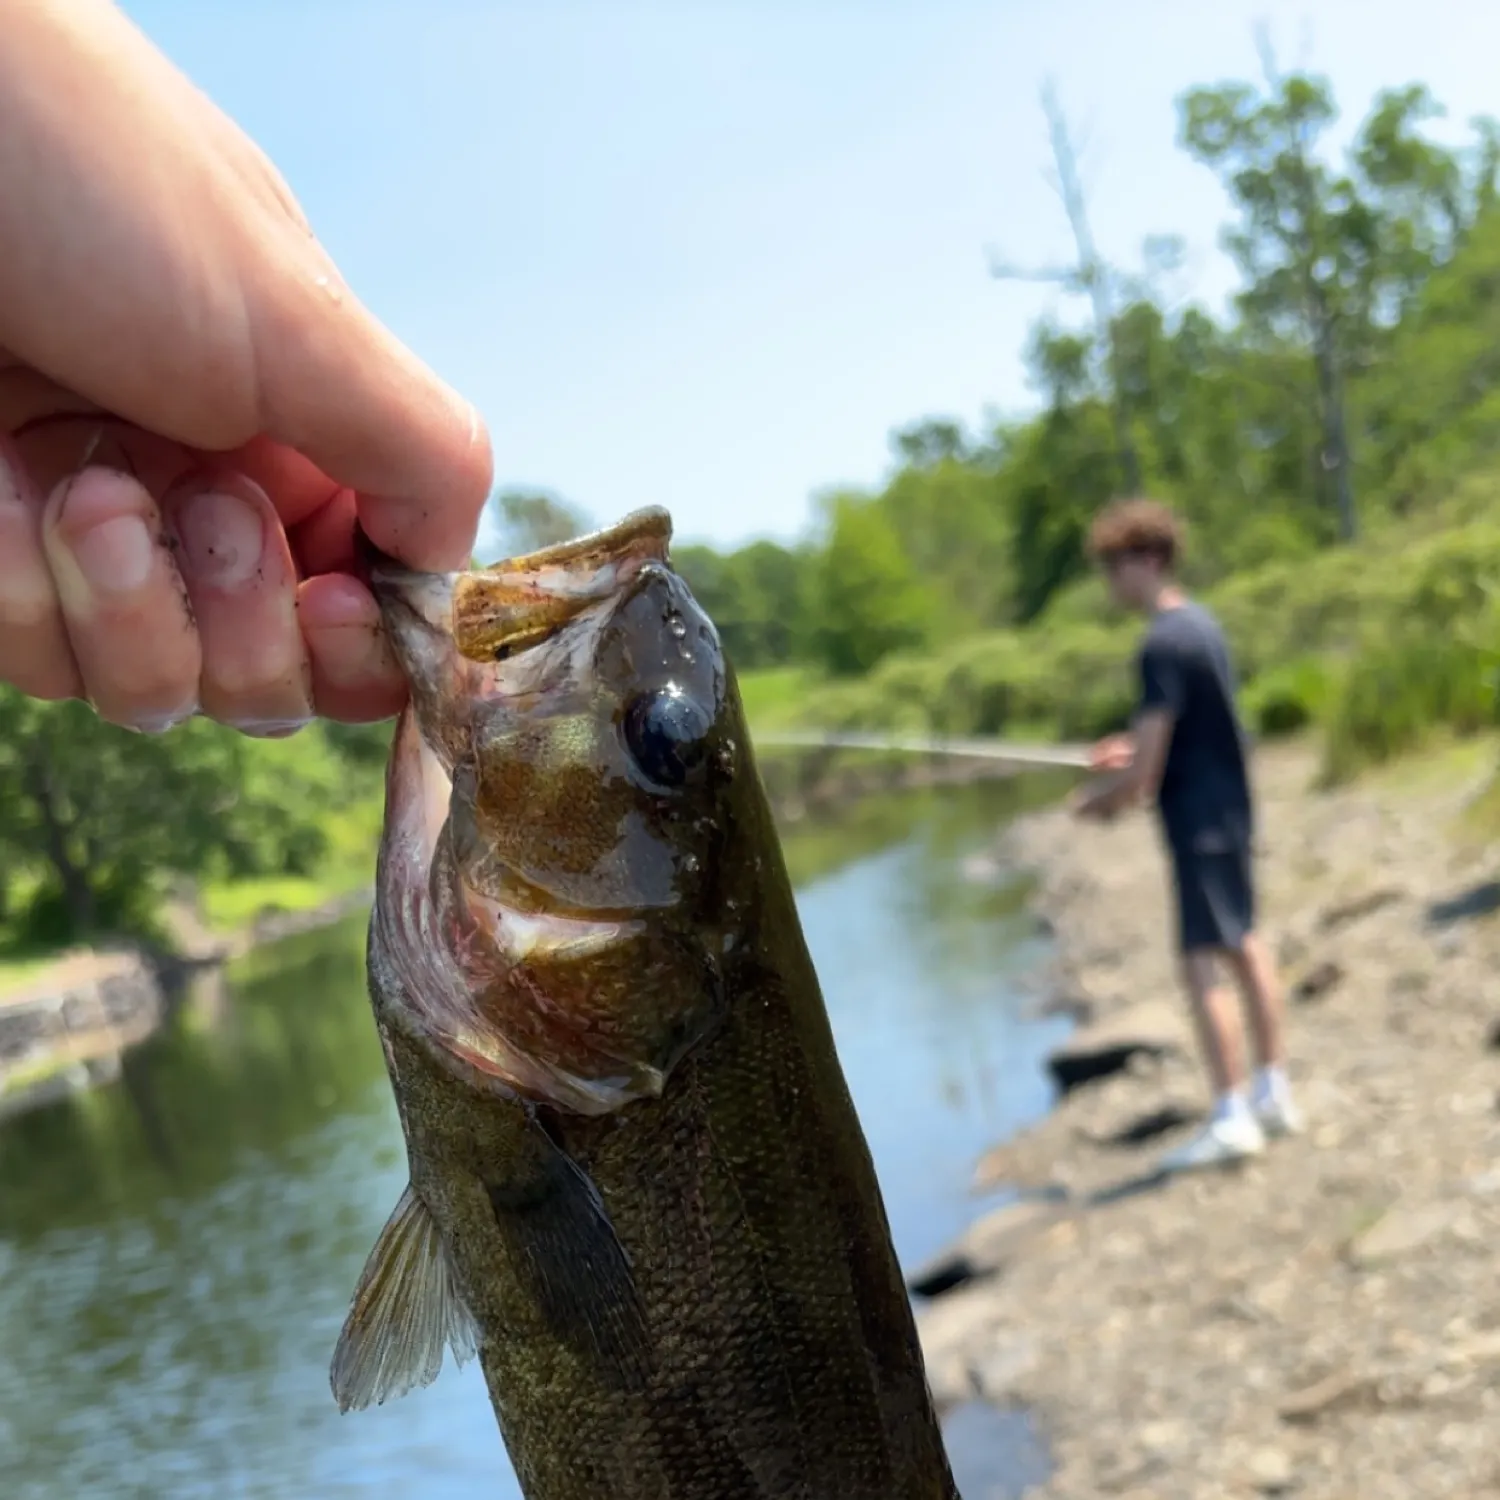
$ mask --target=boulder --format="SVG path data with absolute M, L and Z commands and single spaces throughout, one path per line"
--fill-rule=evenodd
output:
M 932 1300 L 967 1284 L 995 1275 L 1011 1260 L 1027 1237 L 1053 1225 L 1069 1210 L 1067 1204 L 1054 1200 L 1016 1200 L 980 1217 L 954 1243 L 918 1267 L 908 1278 L 908 1289 L 917 1297 Z
M 1321 998 L 1331 992 L 1345 978 L 1345 970 L 1337 960 L 1325 959 L 1313 963 L 1300 974 L 1289 987 L 1290 996 L 1294 1003 L 1305 1004 Z
M 1126 1070 L 1137 1057 L 1161 1057 L 1171 1052 L 1191 1050 L 1192 1041 L 1190 1023 L 1184 1003 L 1149 1001 L 1123 1010 L 1077 1030 L 1067 1041 L 1050 1053 L 1045 1063 L 1059 1091 L 1065 1095 L 1075 1089 Z

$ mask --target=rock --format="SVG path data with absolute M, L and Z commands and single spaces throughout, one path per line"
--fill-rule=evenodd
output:
M 1326 932 L 1334 931 L 1403 898 L 1406 894 L 1405 890 L 1392 886 L 1374 888 L 1329 906 L 1321 912 L 1318 925 Z
M 1427 920 L 1430 926 L 1441 927 L 1490 915 L 1500 909 L 1500 880 L 1486 880 L 1450 898 L 1434 902 L 1428 907 Z
M 1064 1017 L 1073 1021 L 1076 1026 L 1085 1027 L 1095 1019 L 1096 1007 L 1088 998 L 1072 993 L 1058 993 L 1047 998 L 1034 1012 L 1041 1018 Z
M 980 1217 L 958 1240 L 917 1269 L 908 1278 L 909 1290 L 916 1296 L 931 1300 L 969 1283 L 997 1274 L 1016 1252 L 1024 1238 L 1050 1227 L 1068 1211 L 1065 1205 L 1053 1200 L 1017 1200 Z
M 1493 1330 L 1488 1332 L 1474 1335 L 1449 1345 L 1442 1352 L 1441 1363 L 1451 1368 L 1463 1370 L 1500 1362 L 1500 1330 Z
M 1363 1403 L 1374 1398 L 1377 1384 L 1375 1377 L 1353 1369 L 1344 1369 L 1331 1374 L 1285 1398 L 1278 1408 L 1278 1414 L 1283 1421 L 1296 1424 L 1314 1422 L 1330 1411 Z
M 1183 1005 L 1153 1000 L 1134 1006 L 1081 1029 L 1048 1056 L 1046 1066 L 1062 1094 L 1129 1068 L 1133 1059 L 1141 1055 L 1160 1057 L 1172 1052 L 1189 1050 L 1191 1043 L 1189 1024 Z
M 1297 1003 L 1304 1004 L 1323 997 L 1338 985 L 1345 977 L 1345 971 L 1342 965 L 1335 960 L 1326 959 L 1313 964 L 1294 980 L 1289 989 L 1290 998 Z
M 1165 1456 L 1186 1448 L 1191 1445 L 1192 1433 L 1184 1422 L 1170 1420 L 1161 1420 L 1146 1424 L 1138 1431 L 1137 1438 L 1140 1447 L 1146 1454 L 1154 1456 Z
M 1100 1147 L 1119 1148 L 1130 1148 L 1148 1144 L 1173 1131 L 1194 1123 L 1202 1118 L 1202 1111 L 1174 1103 L 1169 1103 L 1158 1108 L 1137 1114 L 1122 1124 L 1102 1134 L 1079 1132 L 1092 1143 Z
M 1197 1106 L 1204 1083 L 1191 1047 L 1170 1054 L 1081 1090 L 990 1158 L 991 1181 L 1068 1183 L 1073 1211 L 1026 1241 L 999 1273 L 915 1305 L 943 1387 L 975 1400 L 979 1384 L 1037 1414 L 1055 1467 L 1034 1500 L 1415 1500 L 1500 1494 L 1493 1435 L 1500 1423 L 1500 1304 L 1491 1249 L 1500 1238 L 1500 1051 L 1480 1051 L 1499 1013 L 1500 921 L 1459 921 L 1460 952 L 1440 959 L 1424 915 L 1431 895 L 1449 896 L 1499 869 L 1492 853 L 1470 873 L 1449 869 L 1447 841 L 1471 795 L 1446 772 L 1419 787 L 1377 779 L 1332 791 L 1312 789 L 1314 751 L 1288 745 L 1260 764 L 1258 789 L 1276 848 L 1265 864 L 1265 936 L 1288 935 L 1287 985 L 1331 961 L 1345 972 L 1289 1016 L 1290 1067 L 1312 1128 L 1301 1140 L 1276 1144 L 1251 1172 L 1174 1179 L 1159 1191 L 1134 1190 L 1136 1153 L 1100 1148 L 1171 1105 Z M 1084 837 L 1058 819 L 1014 824 L 1058 931 L 1047 991 L 1088 995 L 1116 1033 L 1143 999 L 1177 1000 L 1166 885 L 1155 826 L 1142 817 Z M 1388 883 L 1406 886 L 1405 898 L 1358 917 L 1344 899 Z M 1020 1375 L 1022 1335 L 1036 1340 L 1036 1361 Z M 1327 908 L 1337 932 L 1319 926 Z
M 1275 1448 L 1263 1448 L 1254 1453 L 1247 1464 L 1248 1476 L 1251 1484 L 1259 1493 L 1269 1495 L 1281 1495 L 1289 1493 L 1294 1488 L 1293 1467 L 1291 1459 L 1283 1450 Z
M 1003 1307 L 984 1284 L 978 1283 L 960 1289 L 921 1310 L 917 1316 L 917 1328 L 934 1400 L 942 1413 L 973 1399 L 981 1391 L 981 1381 L 990 1381 L 997 1391 L 1003 1381 L 1017 1379 L 1033 1360 L 1029 1340 L 1023 1339 L 1019 1345 L 1008 1331 Z M 1019 1349 L 1007 1367 L 1004 1362 L 1004 1350 Z
M 1365 1267 L 1406 1254 L 1435 1239 L 1450 1227 L 1455 1217 L 1454 1205 L 1439 1203 L 1417 1206 L 1397 1205 L 1352 1240 L 1347 1249 L 1347 1258 L 1356 1266 Z
M 1004 1406 L 1014 1402 L 1019 1385 L 1036 1364 L 1037 1352 L 1035 1342 L 1027 1337 L 1015 1337 L 996 1344 L 989 1349 L 977 1351 L 968 1361 L 968 1377 L 975 1394 L 994 1405 Z

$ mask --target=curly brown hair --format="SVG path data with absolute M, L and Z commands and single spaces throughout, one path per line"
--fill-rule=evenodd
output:
M 1147 497 L 1132 497 L 1111 502 L 1093 519 L 1088 536 L 1088 551 L 1094 558 L 1106 562 L 1114 556 L 1154 557 L 1167 569 L 1174 569 L 1183 549 L 1183 527 L 1181 521 L 1166 505 Z

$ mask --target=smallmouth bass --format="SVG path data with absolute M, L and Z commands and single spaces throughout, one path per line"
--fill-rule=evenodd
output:
M 371 1000 L 407 1146 L 411 1179 L 369 1256 L 334 1354 L 330 1382 L 341 1410 L 368 1407 L 435 1380 L 448 1350 L 460 1363 L 477 1352 L 504 1440 L 527 1500 L 957 1500 L 873 1164 L 842 1074 L 732 674 L 713 626 L 669 563 L 670 518 L 652 508 L 594 534 L 479 571 L 420 575 L 375 558 L 371 582 L 412 693 L 393 740 L 368 955 Z

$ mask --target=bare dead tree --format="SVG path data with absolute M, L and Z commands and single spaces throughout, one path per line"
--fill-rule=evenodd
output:
M 1074 241 L 1077 258 L 1073 265 L 1022 267 L 991 254 L 990 273 L 999 280 L 1051 283 L 1074 295 L 1086 295 L 1090 300 L 1095 336 L 1103 358 L 1114 427 L 1117 458 L 1125 491 L 1132 494 L 1140 489 L 1141 469 L 1122 393 L 1120 349 L 1115 327 L 1116 290 L 1125 278 L 1100 255 L 1092 233 L 1086 197 L 1078 167 L 1078 153 L 1054 84 L 1050 79 L 1041 90 L 1041 104 L 1046 119 L 1054 166 L 1047 178 L 1061 200 Z

